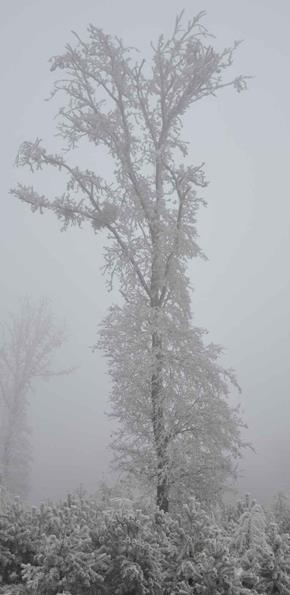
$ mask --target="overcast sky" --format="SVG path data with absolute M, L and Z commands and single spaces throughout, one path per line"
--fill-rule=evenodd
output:
M 49 70 L 48 57 L 62 52 L 65 43 L 72 41 L 71 29 L 83 35 L 90 21 L 108 32 L 121 36 L 128 45 L 138 46 L 146 57 L 150 56 L 150 40 L 171 31 L 176 13 L 185 8 L 188 19 L 201 10 L 207 10 L 205 24 L 216 37 L 217 48 L 228 46 L 235 40 L 244 40 L 236 56 L 234 72 L 253 75 L 248 92 L 238 95 L 228 89 L 216 99 L 207 100 L 193 107 L 186 119 L 184 134 L 190 142 L 193 163 L 206 162 L 207 176 L 211 183 L 204 193 L 208 206 L 199 217 L 200 242 L 209 259 L 207 263 L 194 261 L 190 273 L 195 290 L 192 300 L 195 323 L 209 329 L 209 338 L 225 347 L 225 362 L 235 368 L 243 390 L 240 400 L 249 429 L 247 437 L 255 445 L 256 455 L 249 452 L 242 462 L 243 476 L 240 482 L 241 489 L 265 500 L 280 489 L 290 490 L 290 429 L 289 315 L 290 293 L 289 175 L 290 139 L 289 109 L 290 101 L 290 0 L 210 0 L 204 1 L 140 0 L 2 0 L 0 7 L 0 67 L 1 77 L 0 142 L 1 164 L 0 189 L 0 316 L 3 320 L 24 295 L 49 297 L 60 319 L 66 319 L 69 337 L 62 356 L 65 362 L 79 364 L 79 370 L 70 377 L 59 378 L 44 385 L 38 385 L 31 399 L 30 418 L 34 456 L 32 479 L 32 501 L 59 496 L 82 483 L 89 491 L 95 488 L 109 461 L 107 446 L 111 426 L 105 415 L 109 386 L 102 354 L 92 354 L 88 348 L 96 341 L 98 325 L 115 294 L 108 296 L 100 269 L 102 262 L 102 242 L 87 229 L 60 233 L 58 224 L 52 216 L 33 215 L 28 208 L 9 196 L 9 188 L 19 181 L 28 181 L 28 175 L 12 166 L 21 141 L 40 137 L 52 152 L 58 148 L 54 137 L 56 104 L 44 101 L 51 89 L 53 77 Z M 88 157 L 89 166 L 102 173 L 105 165 L 92 149 Z M 57 182 L 45 176 L 42 191 L 52 190 Z

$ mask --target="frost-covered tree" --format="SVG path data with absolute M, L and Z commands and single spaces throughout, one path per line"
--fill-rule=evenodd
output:
M 58 327 L 46 302 L 42 301 L 36 303 L 26 300 L 17 314 L 11 315 L 9 320 L 1 325 L 0 344 L 0 473 L 2 489 L 14 494 L 25 495 L 28 485 L 31 451 L 27 414 L 29 393 L 37 378 L 47 378 L 58 373 L 52 370 L 51 366 L 55 352 L 61 345 L 64 339 L 64 334 L 62 329 Z
M 177 18 L 173 32 L 167 39 L 162 35 L 152 47 L 152 60 L 150 66 L 119 39 L 108 35 L 91 24 L 88 29 L 88 36 L 84 41 L 75 33 L 75 44 L 66 46 L 65 52 L 51 60 L 51 71 L 61 71 L 61 77 L 55 82 L 53 94 L 60 94 L 65 100 L 59 112 L 58 132 L 64 141 L 67 152 L 53 153 L 47 151 L 39 139 L 21 144 L 17 160 L 18 166 L 28 166 L 33 171 L 48 167 L 65 174 L 67 179 L 65 193 L 55 198 L 39 193 L 31 186 L 19 185 L 11 191 L 13 195 L 30 205 L 33 211 L 52 210 L 65 227 L 88 223 L 95 233 L 102 229 L 107 239 L 104 256 L 109 287 L 116 276 L 124 305 L 112 307 L 102 327 L 100 342 L 108 356 L 113 385 L 111 398 L 112 412 L 119 423 L 114 444 L 118 462 L 125 470 L 148 479 L 157 489 L 157 504 L 164 510 L 168 509 L 170 496 L 180 487 L 203 488 L 203 493 L 217 492 L 233 468 L 232 463 L 240 448 L 239 417 L 227 402 L 229 388 L 235 378 L 219 364 L 220 347 L 204 344 L 204 331 L 192 325 L 190 287 L 186 266 L 190 259 L 203 255 L 198 243 L 196 220 L 198 210 L 203 201 L 198 192 L 206 183 L 203 165 L 190 165 L 187 160 L 188 146 L 182 136 L 182 118 L 195 102 L 213 96 L 226 87 L 232 87 L 239 92 L 246 87 L 246 79 L 240 76 L 233 79 L 224 76 L 232 61 L 237 44 L 220 52 L 213 48 L 210 36 L 202 23 L 202 13 L 187 24 L 183 24 L 182 14 Z M 73 163 L 73 150 L 83 145 L 86 140 L 98 157 L 97 148 L 102 146 L 114 165 L 112 179 L 104 179 L 98 170 L 84 169 Z

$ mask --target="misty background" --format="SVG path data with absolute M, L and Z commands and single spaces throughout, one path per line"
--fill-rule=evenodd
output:
M 117 292 L 107 293 L 102 272 L 102 237 L 93 235 L 89 228 L 72 228 L 63 233 L 52 215 L 33 215 L 27 206 L 9 196 L 9 188 L 19 181 L 30 182 L 47 194 L 63 187 L 62 176 L 56 181 L 45 173 L 38 178 L 13 167 L 19 143 L 41 137 L 48 150 L 57 151 L 54 116 L 59 103 L 43 101 L 49 96 L 54 78 L 49 69 L 48 58 L 63 51 L 65 44 L 72 41 L 71 29 L 85 37 L 86 26 L 91 22 L 108 32 L 122 37 L 126 45 L 136 46 L 150 59 L 150 40 L 172 30 L 176 14 L 185 7 L 187 19 L 202 10 L 208 11 L 204 23 L 215 36 L 217 48 L 227 47 L 235 40 L 245 40 L 236 54 L 233 73 L 254 75 L 247 92 L 239 96 L 226 89 L 220 96 L 197 104 L 185 121 L 185 136 L 191 145 L 190 154 L 192 163 L 205 162 L 209 187 L 202 192 L 209 205 L 199 214 L 200 243 L 209 259 L 207 263 L 195 260 L 190 267 L 190 277 L 195 290 L 191 299 L 195 324 L 209 329 L 209 339 L 225 347 L 224 362 L 235 369 L 243 392 L 239 399 L 249 428 L 245 436 L 255 447 L 256 453 L 248 451 L 241 462 L 240 490 L 265 501 L 279 490 L 290 491 L 290 374 L 289 370 L 290 238 L 289 230 L 290 212 L 289 189 L 290 128 L 289 117 L 290 93 L 290 5 L 288 0 L 237 0 L 177 1 L 57 0 L 11 0 L 0 4 L 1 137 L 0 216 L 0 320 L 6 320 L 9 311 L 16 311 L 23 296 L 48 297 L 58 319 L 66 321 L 68 339 L 62 349 L 61 363 L 80 366 L 72 375 L 51 379 L 49 383 L 39 383 L 31 397 L 30 418 L 34 456 L 30 500 L 36 503 L 45 498 L 57 498 L 81 485 L 92 492 L 108 469 L 110 453 L 107 447 L 112 426 L 106 415 L 110 387 L 104 358 L 89 349 L 97 340 L 98 326 L 111 302 L 117 299 Z M 88 167 L 105 174 L 109 165 L 92 147 L 87 159 Z

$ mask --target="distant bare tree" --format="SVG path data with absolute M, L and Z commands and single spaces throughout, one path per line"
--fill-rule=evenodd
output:
M 51 70 L 62 71 L 53 92 L 65 95 L 65 105 L 60 109 L 58 133 L 65 140 L 67 153 L 49 153 L 39 140 L 22 143 L 16 163 L 35 171 L 47 166 L 68 176 L 64 194 L 55 198 L 42 195 L 29 186 L 19 185 L 11 193 L 30 205 L 33 211 L 52 210 L 64 226 L 90 224 L 94 232 L 105 230 L 108 241 L 105 251 L 106 268 L 110 287 L 115 274 L 124 300 L 123 307 L 113 307 L 103 326 L 101 342 L 109 358 L 113 387 L 111 398 L 113 414 L 120 424 L 114 445 L 118 464 L 127 471 L 147 480 L 155 487 L 157 505 L 168 511 L 170 495 L 178 488 L 199 491 L 205 497 L 220 490 L 226 477 L 233 471 L 232 462 L 240 449 L 239 416 L 226 401 L 233 375 L 219 364 L 220 348 L 204 344 L 204 332 L 192 325 L 187 262 L 194 257 L 202 256 L 196 226 L 197 211 L 203 202 L 197 190 L 206 186 L 203 164 L 191 165 L 187 163 L 188 145 L 182 138 L 182 118 L 191 106 L 204 99 L 214 97 L 224 88 L 232 87 L 239 92 L 247 86 L 243 76 L 225 80 L 224 76 L 232 61 L 237 44 L 220 52 L 215 50 L 199 15 L 184 25 L 181 15 L 177 18 L 173 32 L 167 39 L 162 35 L 152 47 L 152 64 L 148 66 L 132 48 L 126 48 L 120 39 L 111 37 L 93 25 L 89 25 L 87 41 L 75 34 L 76 46 L 67 45 L 65 53 L 52 59 Z M 86 140 L 94 147 L 102 146 L 113 160 L 114 180 L 105 180 L 97 172 L 74 165 L 67 155 Z
M 0 470 L 2 486 L 11 493 L 25 495 L 29 484 L 29 474 L 31 455 L 31 449 L 27 416 L 28 396 L 35 380 L 39 378 L 46 379 L 63 372 L 56 372 L 51 367 L 56 350 L 61 346 L 64 340 L 64 331 L 57 326 L 46 302 L 42 301 L 36 303 L 26 300 L 23 304 L 19 313 L 11 316 L 9 320 L 0 327 Z

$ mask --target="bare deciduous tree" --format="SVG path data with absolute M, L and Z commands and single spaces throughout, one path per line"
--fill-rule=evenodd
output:
M 56 350 L 62 345 L 64 338 L 64 331 L 57 326 L 46 302 L 42 301 L 36 303 L 26 300 L 23 304 L 19 313 L 10 316 L 10 320 L 1 326 L 0 347 L 0 460 L 1 481 L 5 489 L 12 493 L 25 495 L 29 485 L 29 474 L 31 454 L 31 449 L 27 416 L 28 396 L 33 384 L 37 378 L 46 379 L 61 372 L 54 371 L 51 367 Z
M 194 103 L 215 95 L 222 89 L 233 86 L 239 93 L 247 84 L 242 76 L 227 80 L 223 76 L 232 63 L 233 54 L 238 44 L 219 52 L 213 48 L 210 36 L 202 23 L 202 13 L 185 25 L 181 15 L 177 18 L 172 35 L 166 40 L 162 35 L 152 47 L 152 65 L 148 66 L 131 48 L 126 48 L 120 39 L 111 37 L 91 24 L 88 29 L 88 39 L 84 41 L 75 33 L 76 45 L 66 45 L 65 53 L 52 59 L 51 70 L 64 73 L 55 83 L 53 94 L 61 93 L 67 100 L 59 112 L 58 132 L 66 143 L 67 155 L 48 153 L 39 140 L 21 144 L 17 160 L 18 165 L 30 167 L 32 171 L 48 166 L 67 175 L 66 189 L 62 196 L 51 198 L 37 192 L 31 187 L 20 185 L 11 191 L 13 195 L 30 205 L 33 211 L 53 210 L 64 226 L 90 224 L 94 232 L 101 229 L 106 232 L 105 263 L 110 287 L 115 274 L 124 300 L 123 307 L 113 307 L 103 325 L 101 341 L 110 359 L 110 371 L 113 378 L 112 413 L 119 422 L 115 445 L 118 462 L 126 470 L 147 478 L 156 486 L 158 506 L 168 511 L 170 494 L 180 486 L 217 491 L 233 468 L 232 463 L 240 448 L 239 417 L 226 401 L 233 375 L 218 363 L 220 348 L 204 344 L 203 331 L 193 326 L 191 321 L 190 286 L 186 271 L 188 260 L 203 255 L 197 241 L 196 218 L 202 200 L 197 191 L 206 186 L 203 164 L 191 165 L 187 163 L 188 146 L 182 137 L 182 117 Z M 103 146 L 114 162 L 114 178 L 107 181 L 94 171 L 73 165 L 68 155 L 85 140 L 94 147 Z

